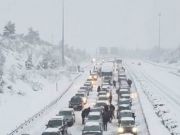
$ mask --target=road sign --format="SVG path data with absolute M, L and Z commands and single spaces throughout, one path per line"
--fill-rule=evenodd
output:
M 119 54 L 119 48 L 117 47 L 111 47 L 110 50 L 110 54 L 113 55 Z

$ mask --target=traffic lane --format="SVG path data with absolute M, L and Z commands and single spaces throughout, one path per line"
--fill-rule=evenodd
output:
M 89 71 L 91 68 L 92 67 L 88 67 L 82 75 L 82 76 L 79 77 L 74 83 L 71 87 L 58 102 L 58 103 L 54 105 L 54 106 L 44 113 L 44 115 L 43 115 L 32 123 L 30 124 L 26 127 L 20 132 L 21 134 L 26 133 L 31 134 L 29 135 L 33 135 L 42 134 L 42 133 L 45 129 L 46 127 L 44 126 L 48 123 L 49 119 L 50 119 L 56 115 L 60 110 L 64 108 L 68 108 L 70 98 L 75 95 L 77 91 L 83 84 L 87 79 L 89 76 Z

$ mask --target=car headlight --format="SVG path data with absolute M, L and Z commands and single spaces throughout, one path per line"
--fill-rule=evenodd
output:
M 121 127 L 119 127 L 118 130 L 119 133 L 123 133 L 124 131 L 125 130 Z
M 91 77 L 93 76 L 89 76 L 89 79 L 93 78 Z
M 98 76 L 94 76 L 95 80 L 97 77 Z
M 86 101 L 86 98 L 83 98 L 83 102 L 86 103 L 87 99 Z
M 110 97 L 110 95 L 111 94 L 107 93 L 107 96 Z
M 135 127 L 133 127 L 132 130 L 132 132 L 136 133 L 137 132 L 137 128 Z

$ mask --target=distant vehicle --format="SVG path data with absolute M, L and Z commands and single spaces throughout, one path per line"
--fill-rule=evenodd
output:
M 106 105 L 110 105 L 108 104 L 110 103 L 105 100 L 98 100 L 95 105 L 95 107 L 104 107 Z
M 98 96 L 103 95 L 108 96 L 107 92 L 105 91 L 100 91 L 99 93 L 98 91 Z
M 123 110 L 131 110 L 131 106 L 128 104 L 121 104 L 119 105 L 118 106 L 117 115 L 118 117 L 119 112 Z
M 83 103 L 86 104 L 87 102 L 87 96 L 85 92 L 78 92 L 78 94 L 77 92 L 75 96 L 78 96 L 83 98 Z
M 83 86 L 79 88 L 81 89 L 85 89 L 87 92 L 89 97 L 90 87 L 88 86 Z
M 58 116 L 64 116 L 64 118 L 67 122 L 68 126 L 72 126 L 75 122 L 75 116 L 74 109 L 68 108 L 66 109 L 64 109 L 60 111 L 57 115 Z
M 82 131 L 82 135 L 103 135 L 103 132 L 101 124 L 98 122 L 86 122 L 86 123 Z
M 136 135 L 137 135 L 137 131 L 138 133 L 137 128 L 138 127 L 136 127 L 134 119 L 131 117 L 123 117 L 122 119 L 121 117 L 121 122 L 120 122 L 118 130 L 118 134 L 130 133 Z
M 51 118 L 46 126 L 46 128 L 57 128 L 61 131 L 62 135 L 66 135 L 67 133 L 67 127 L 68 129 L 67 123 L 64 118 L 63 116 L 56 116 L 52 118 Z
M 130 91 L 127 89 L 120 89 L 118 92 L 118 101 L 120 97 L 121 98 L 131 98 L 129 97 L 130 95 Z
M 80 89 L 76 92 L 79 93 L 85 93 L 86 96 L 88 96 L 88 92 L 89 93 L 86 89 Z
M 62 135 L 61 131 L 57 128 L 48 128 L 41 134 L 44 135 Z
M 109 101 L 109 97 L 106 95 L 99 95 L 98 99 L 96 99 L 100 101 L 101 100 L 105 100 Z
M 98 77 L 97 73 L 91 73 L 90 77 L 92 80 L 93 81 L 97 81 Z
M 140 61 L 138 64 L 139 65 L 141 65 Z
M 132 106 L 132 103 L 131 99 L 126 98 L 122 98 L 118 100 L 118 105 L 125 104 L 130 104 L 128 105 Z
M 103 124 L 102 119 L 102 114 L 99 112 L 90 112 L 86 120 L 88 122 L 98 122 L 102 125 Z
M 115 62 L 118 64 L 122 64 L 123 60 L 122 62 L 122 58 L 115 58 Z
M 91 91 L 92 91 L 93 87 L 93 84 L 90 82 L 86 82 L 85 81 L 84 86 L 88 86 Z
M 82 97 L 77 96 L 73 96 L 69 102 L 69 108 L 73 108 L 78 110 L 82 110 L 84 107 L 84 102 Z
M 124 98 L 131 99 L 131 95 L 129 94 L 121 94 L 121 98 Z

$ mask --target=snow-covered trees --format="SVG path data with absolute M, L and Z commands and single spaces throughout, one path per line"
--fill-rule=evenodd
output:
M 3 93 L 3 67 L 5 60 L 5 58 L 2 52 L 1 46 L 0 48 L 0 93 Z
M 6 24 L 8 25 L 5 25 L 4 30 L 3 36 L 10 36 L 10 35 L 15 33 L 15 24 L 10 21 Z
M 29 44 L 34 44 L 39 42 L 40 41 L 39 32 L 32 29 L 34 28 L 31 27 L 27 30 L 29 31 L 27 35 L 25 37 L 26 42 L 31 43 Z

